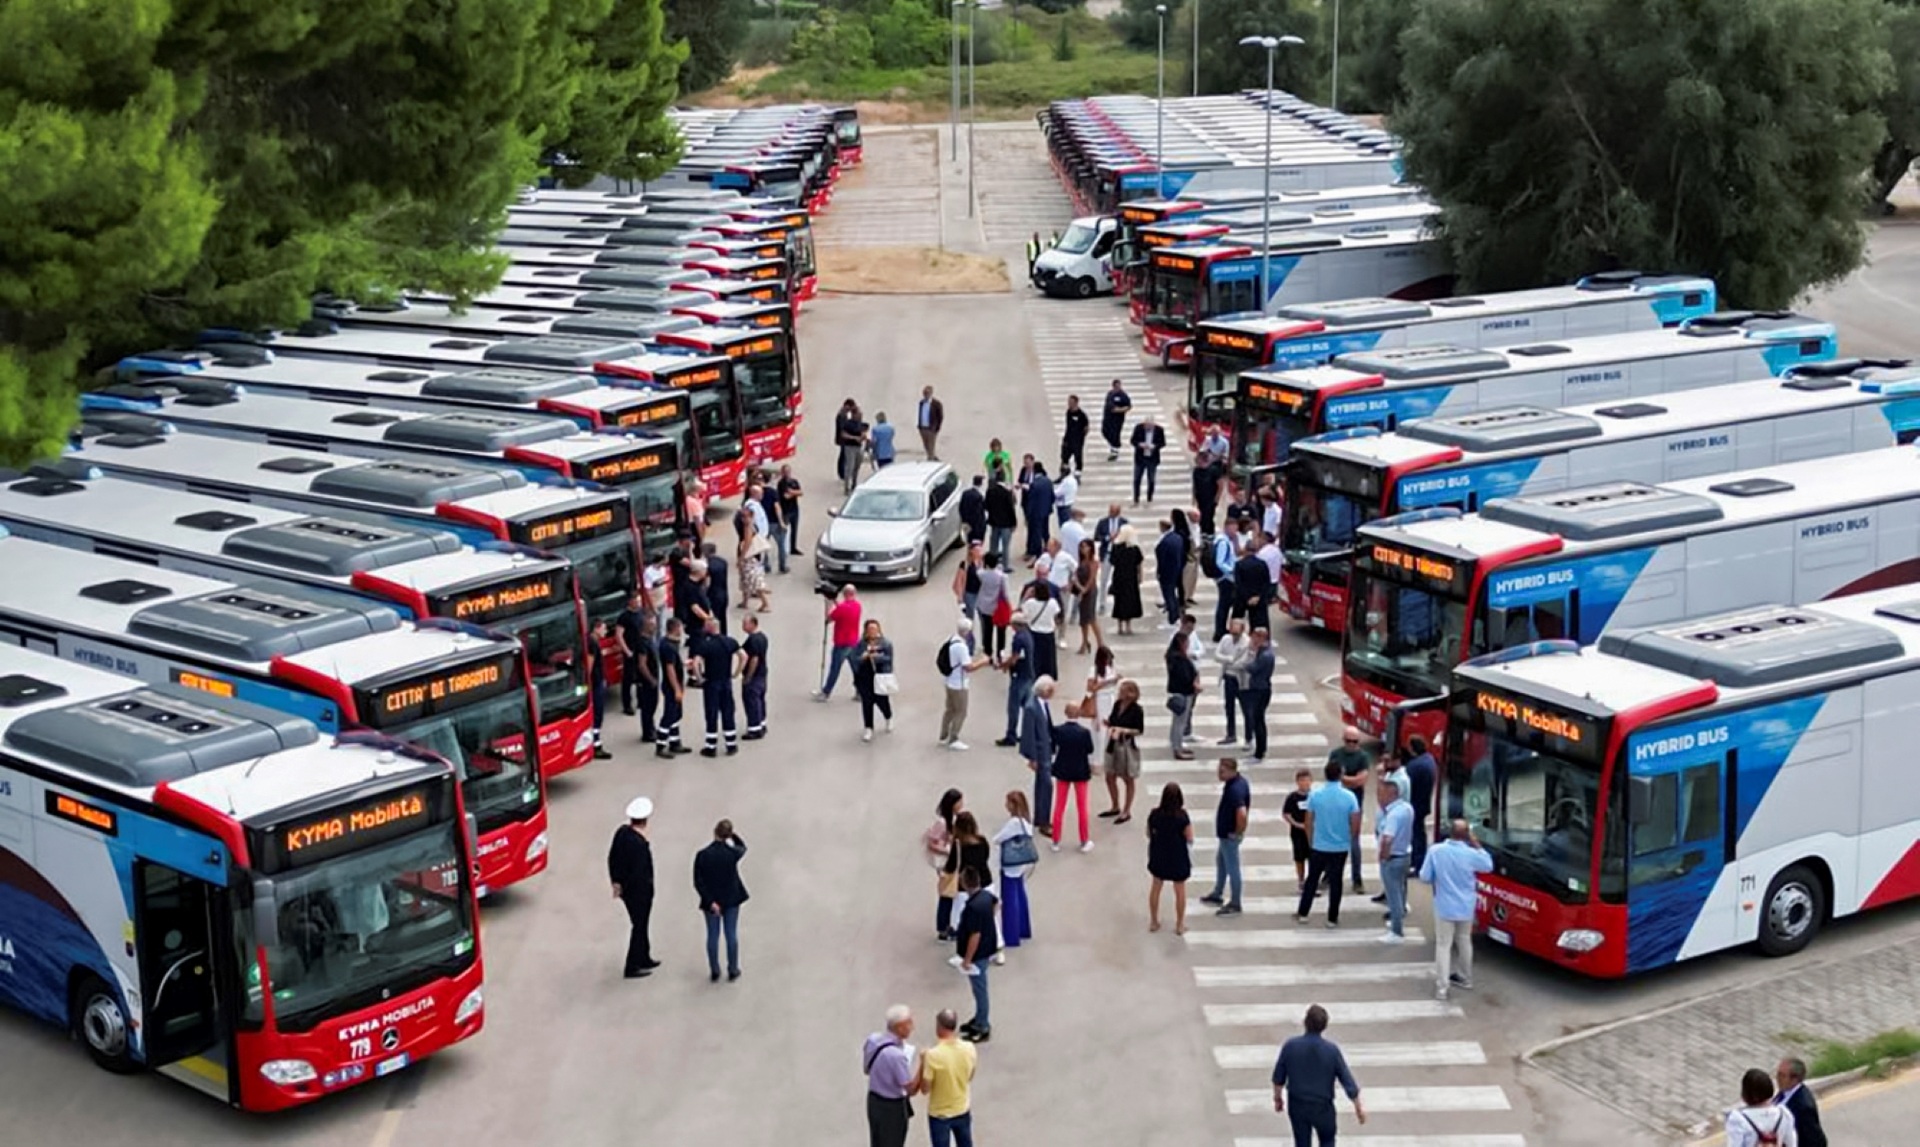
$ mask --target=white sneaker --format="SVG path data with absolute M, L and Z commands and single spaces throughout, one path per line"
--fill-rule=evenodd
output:
M 1440 1001 L 1447 1001 L 1449 998 L 1449 992 L 1447 986 L 1440 986 L 1436 988 L 1435 998 Z
M 815 701 L 824 702 L 830 700 L 830 696 L 817 689 L 810 694 L 810 698 Z
M 1404 937 L 1390 932 L 1385 932 L 1378 938 L 1378 942 L 1385 945 L 1400 945 L 1405 943 Z
M 996 951 L 991 961 L 996 965 L 1004 966 L 1007 962 L 1007 958 L 1004 949 Z
M 947 963 L 952 967 L 959 968 L 963 966 L 964 962 L 963 958 L 958 954 L 954 954 L 947 959 Z
M 947 748 L 951 751 L 966 751 L 971 747 L 964 742 L 956 739 L 947 743 Z
M 870 742 L 873 738 L 873 733 L 871 729 L 863 729 L 861 738 L 862 742 Z
M 885 718 L 884 727 L 885 733 L 890 734 L 894 731 L 892 718 Z
M 1050 841 L 1049 846 L 1052 853 L 1059 853 L 1061 850 L 1059 843 L 1056 841 Z
M 1080 853 L 1087 853 L 1093 851 L 1094 847 L 1094 842 L 1090 840 L 1082 842 L 1079 848 Z

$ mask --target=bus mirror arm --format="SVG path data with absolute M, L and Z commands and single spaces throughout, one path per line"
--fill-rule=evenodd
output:
M 1302 591 L 1303 595 L 1311 590 L 1314 581 L 1315 567 L 1322 562 L 1349 559 L 1355 552 L 1355 548 L 1349 548 L 1310 554 L 1302 560 Z
M 1400 749 L 1402 740 L 1401 731 L 1407 717 L 1419 712 L 1444 706 L 1448 700 L 1446 693 L 1422 698 L 1410 698 L 1399 702 L 1389 708 L 1386 715 L 1382 737 L 1383 744 L 1392 749 Z

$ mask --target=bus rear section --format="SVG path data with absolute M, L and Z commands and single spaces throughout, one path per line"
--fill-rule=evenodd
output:
M 1920 438 L 1920 370 L 1893 364 L 1843 360 L 1794 371 L 1783 380 L 1765 379 L 1678 392 L 1652 401 L 1592 404 L 1555 410 L 1532 406 L 1501 407 L 1475 413 L 1415 420 L 1386 435 L 1369 428 L 1331 432 L 1296 442 L 1284 474 L 1283 593 L 1291 617 L 1338 632 L 1345 626 L 1349 565 L 1359 526 L 1378 519 L 1437 507 L 1472 513 L 1495 498 L 1541 495 L 1607 480 L 1659 483 L 1893 446 Z
M 1611 629 L 1669 623 L 1685 616 L 1776 601 L 1806 604 L 1920 580 L 1920 452 L 1908 445 L 1659 484 L 1618 481 L 1534 496 L 1494 499 L 1473 516 L 1439 508 L 1377 521 L 1358 530 L 1342 662 L 1343 712 L 1364 731 L 1379 736 L 1399 708 L 1443 695 L 1448 672 L 1462 660 L 1540 640 L 1569 640 L 1589 646 Z M 1439 735 L 1438 714 L 1421 712 L 1402 722 L 1403 732 Z
M 0 799 L 24 831 L 10 834 L 0 874 L 10 975 L 0 976 L 0 1001 L 72 1033 L 93 1061 L 114 1072 L 153 1070 L 244 1111 L 274 1112 L 402 1070 L 480 1031 L 486 1015 L 470 853 L 458 787 L 448 763 L 377 738 L 349 736 L 328 745 L 315 725 L 270 709 L 169 684 L 147 686 L 47 654 L 0 645 Z
M 1688 322 L 1679 327 L 1486 349 L 1446 344 L 1340 355 L 1331 365 L 1291 371 L 1242 372 L 1234 408 L 1233 465 L 1238 471 L 1284 463 L 1292 443 L 1314 434 L 1365 427 L 1392 430 L 1415 419 L 1461 415 L 1506 405 L 1525 404 L 1552 408 L 1610 400 L 1629 400 L 1772 375 L 1834 358 L 1838 336 L 1833 325 L 1793 314 L 1730 312 Z
M 1258 237 L 1230 236 L 1216 244 L 1156 251 L 1149 262 L 1148 316 L 1143 325 L 1143 348 L 1169 367 L 1188 363 L 1195 326 L 1208 318 L 1245 312 L 1273 314 L 1279 306 L 1362 297 L 1424 300 L 1444 297 L 1452 291 L 1452 275 L 1440 241 L 1414 229 L 1359 236 L 1338 236 L 1306 231 L 1277 234 L 1262 249 Z M 1265 291 L 1259 281 L 1265 266 Z
M 1747 944 L 1772 957 L 1798 953 L 1831 921 L 1920 894 L 1920 793 L 1907 779 L 1920 716 L 1920 599 L 1909 586 L 1809 607 L 1771 604 L 1608 634 L 1594 650 L 1553 643 L 1469 662 L 1454 673 L 1441 794 L 1443 815 L 1465 817 L 1494 859 L 1494 870 L 1479 879 L 1478 924 L 1492 940 L 1586 975 L 1611 979 Z
M 1231 433 L 1233 393 L 1239 371 L 1266 368 L 1287 370 L 1324 365 L 1345 354 L 1398 348 L 1446 345 L 1477 349 L 1516 345 L 1519 340 L 1579 338 L 1676 326 L 1713 313 L 1718 293 L 1712 279 L 1622 271 L 1589 276 L 1565 286 L 1423 301 L 1372 297 L 1282 305 L 1271 315 L 1224 316 L 1197 324 L 1189 381 L 1188 414 L 1190 435 L 1197 444 L 1213 429 Z

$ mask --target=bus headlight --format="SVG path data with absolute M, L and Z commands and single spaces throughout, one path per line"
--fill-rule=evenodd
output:
M 548 833 L 543 831 L 537 834 L 529 843 L 525 851 L 523 859 L 526 863 L 531 864 L 545 855 L 549 847 Z
M 278 1059 L 264 1062 L 259 1069 L 262 1076 L 272 1083 L 281 1086 L 291 1086 L 316 1081 L 317 1074 L 313 1066 L 305 1060 L 293 1059 Z
M 484 988 L 476 987 L 464 998 L 455 1013 L 454 1020 L 455 1025 L 464 1023 L 480 1012 L 484 1004 Z
M 589 752 L 593 742 L 591 730 L 581 732 L 577 737 L 572 750 L 576 754 Z
M 1604 943 L 1604 935 L 1598 931 L 1587 929 L 1571 929 L 1561 933 L 1556 944 L 1561 950 L 1574 953 L 1586 953 L 1595 950 Z

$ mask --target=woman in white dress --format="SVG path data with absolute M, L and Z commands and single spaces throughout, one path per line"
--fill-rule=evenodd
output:
M 1086 684 L 1086 696 L 1094 701 L 1093 711 L 1095 715 L 1092 729 L 1096 752 L 1104 757 L 1107 745 L 1107 719 L 1114 705 L 1120 680 L 1112 650 L 1103 644 L 1095 647 L 1093 668 Z

